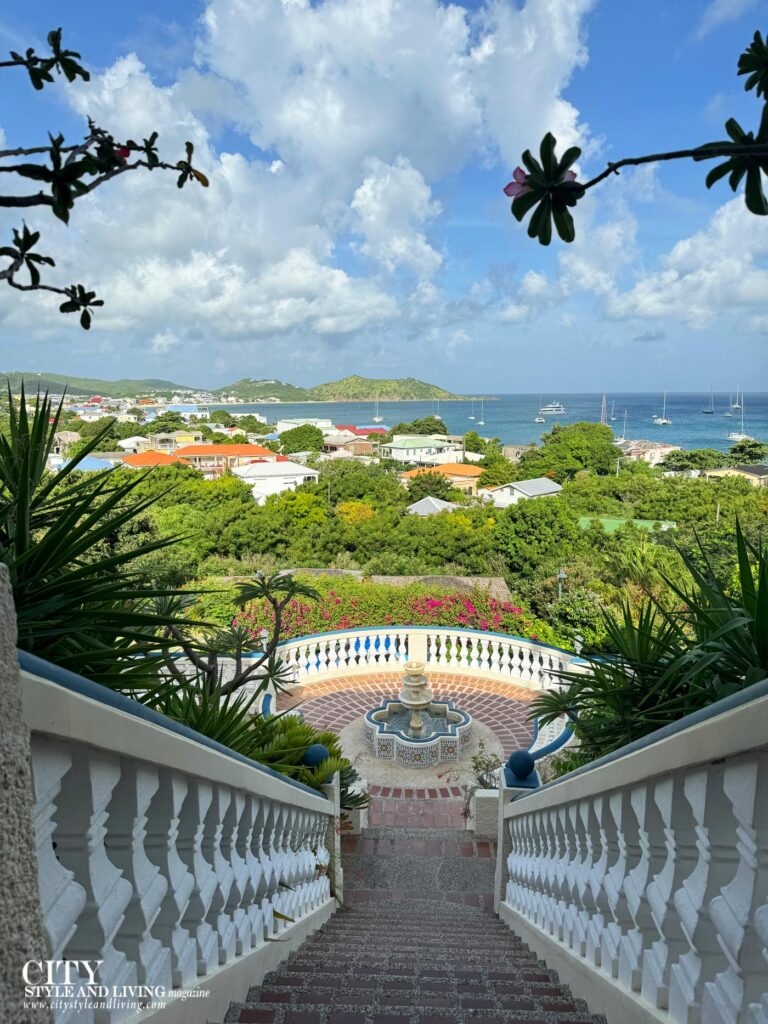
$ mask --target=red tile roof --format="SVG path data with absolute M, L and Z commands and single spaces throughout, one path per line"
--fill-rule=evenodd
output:
M 382 427 L 366 427 L 362 428 L 352 425 L 342 425 L 336 424 L 336 429 L 340 431 L 347 431 L 353 433 L 357 436 L 362 437 L 367 437 L 372 434 L 381 435 L 386 434 L 387 430 Z
M 127 455 L 121 461 L 125 464 L 137 468 L 144 468 L 177 464 L 183 464 L 188 465 L 187 460 L 168 453 L 150 450 L 149 451 Z

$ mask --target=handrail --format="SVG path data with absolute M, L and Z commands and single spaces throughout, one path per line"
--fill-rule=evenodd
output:
M 268 775 L 304 792 L 322 797 L 322 793 L 269 767 L 244 756 L 220 743 L 120 693 L 25 651 L 18 650 L 18 658 L 21 669 L 73 692 L 97 701 L 102 704 L 190 740 Z

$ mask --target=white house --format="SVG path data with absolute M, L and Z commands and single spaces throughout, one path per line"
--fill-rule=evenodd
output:
M 300 484 L 317 481 L 319 477 L 318 471 L 291 461 L 279 459 L 273 462 L 251 462 L 245 465 L 234 467 L 231 471 L 249 484 L 254 498 L 259 505 L 263 505 L 268 496 L 290 490 L 295 490 Z
M 456 462 L 455 453 L 461 451 L 461 443 L 451 442 L 432 435 L 395 435 L 389 443 L 381 444 L 379 450 L 381 456 L 403 462 L 424 465 L 436 464 L 441 461 L 446 462 Z
M 505 508 L 515 504 L 524 499 L 548 496 L 554 496 L 560 493 L 562 489 L 561 485 L 546 477 L 517 481 L 490 488 L 479 489 L 477 493 L 486 500 L 490 501 L 498 508 Z
M 635 461 L 643 461 L 652 466 L 659 465 L 672 452 L 681 450 L 681 446 L 659 441 L 635 440 L 616 441 L 616 446 L 622 453 L 623 458 Z
M 296 428 L 302 426 L 310 425 L 318 428 L 325 433 L 335 433 L 336 429 L 332 420 L 325 418 L 294 418 L 290 419 L 278 419 L 274 430 L 279 434 Z
M 146 445 L 148 440 L 145 436 L 136 435 L 117 441 L 117 446 L 127 453 L 136 453 L 143 449 Z

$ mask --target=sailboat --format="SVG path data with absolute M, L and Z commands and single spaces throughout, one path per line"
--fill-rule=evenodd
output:
M 375 414 L 372 419 L 374 423 L 379 423 L 383 421 L 383 417 L 379 413 L 379 403 L 378 398 L 375 401 Z
M 615 401 L 612 401 L 610 417 L 610 421 L 614 421 L 618 418 L 615 414 Z
M 732 393 L 729 397 L 729 404 L 727 409 L 723 412 L 723 416 L 732 417 L 733 413 L 732 411 L 733 407 L 733 396 Z
M 468 417 L 469 420 L 475 420 L 474 409 L 474 398 L 470 401 L 472 402 L 471 407 L 471 413 Z
M 480 419 L 476 422 L 481 426 L 485 424 L 484 417 L 484 401 L 485 400 L 481 399 L 481 410 Z
M 620 437 L 616 439 L 618 443 L 619 442 L 624 442 L 626 439 L 627 414 L 627 411 L 625 408 L 624 419 L 624 423 L 622 433 Z
M 661 416 L 654 416 L 653 421 L 656 425 L 671 425 L 672 423 L 671 419 L 667 418 L 666 413 L 666 392 L 664 392 L 663 397 L 663 408 Z
M 710 402 L 709 407 L 701 411 L 703 414 L 712 415 L 714 414 L 714 399 L 713 390 L 711 387 L 710 396 Z
M 545 423 L 546 421 L 545 417 L 538 411 L 534 419 L 534 423 Z M 542 401 L 542 397 L 540 394 L 539 403 L 539 409 L 541 409 Z
M 601 406 L 600 425 L 607 425 L 607 409 L 606 396 L 603 392 Z
M 739 397 L 739 390 L 737 387 L 736 397 L 736 401 L 732 405 L 732 410 L 740 410 L 742 407 Z M 743 395 L 742 400 L 743 402 Z
M 744 432 L 744 397 L 742 394 L 741 402 L 739 407 L 741 411 L 741 427 L 740 431 L 732 431 L 727 436 L 727 440 L 735 442 L 755 440 L 752 436 L 748 435 Z

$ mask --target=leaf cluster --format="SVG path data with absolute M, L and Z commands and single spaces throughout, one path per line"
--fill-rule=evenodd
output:
M 45 84 L 54 82 L 53 71 L 64 75 L 68 82 L 72 83 L 78 76 L 86 82 L 90 80 L 90 73 L 79 64 L 80 53 L 72 50 L 62 49 L 62 28 L 48 32 L 47 41 L 51 49 L 51 56 L 41 57 L 36 54 L 33 48 L 28 48 L 24 56 L 14 51 L 9 52 L 14 64 L 26 67 L 33 88 L 39 91 L 43 89 Z
M 575 238 L 575 228 L 570 210 L 584 195 L 584 187 L 575 180 L 569 180 L 568 172 L 581 153 L 581 149 L 575 146 L 569 147 L 558 161 L 555 155 L 556 137 L 549 131 L 540 143 L 540 161 L 536 160 L 528 149 L 523 153 L 522 159 L 527 169 L 526 185 L 529 190 L 518 196 L 512 201 L 512 213 L 519 222 L 533 210 L 528 227 L 528 237 L 537 238 L 543 246 L 551 243 L 553 221 L 558 234 L 563 241 L 570 242 Z

